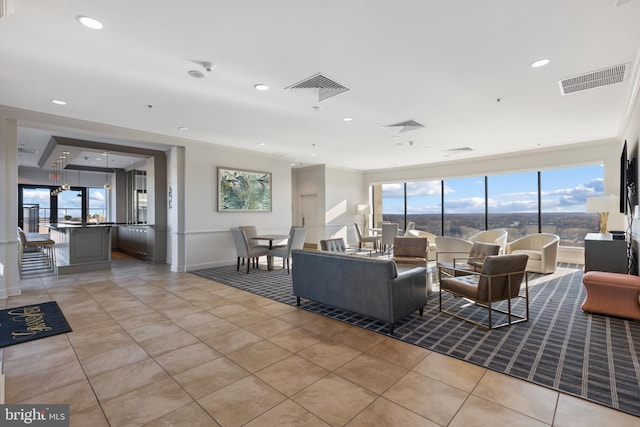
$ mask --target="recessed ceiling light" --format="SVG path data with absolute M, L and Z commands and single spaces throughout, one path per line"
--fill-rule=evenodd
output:
M 198 78 L 204 78 L 204 74 L 201 71 L 197 70 L 189 70 L 188 73 L 191 77 Z
M 189 129 L 186 127 L 181 126 L 177 128 L 179 129 L 178 130 L 182 131 L 186 131 Z
M 395 140 L 399 139 L 401 137 L 397 136 L 393 136 L 392 139 Z
M 547 65 L 551 61 L 548 59 L 541 59 L 534 61 L 531 65 L 532 68 L 539 68 Z
M 353 120 L 351 117 L 343 117 L 342 120 L 346 122 L 349 122 Z
M 268 145 L 264 142 L 261 142 L 257 144 L 260 146 L 264 146 Z
M 57 105 L 67 105 L 67 103 L 65 101 L 56 99 L 51 99 L 51 102 Z
M 312 153 L 311 152 L 310 156 L 314 157 L 318 155 L 316 153 Z
M 265 91 L 269 89 L 269 86 L 265 84 L 255 84 L 254 87 L 257 90 L 261 91 Z
M 76 19 L 83 25 L 91 29 L 95 29 L 98 30 L 103 28 L 103 24 L 97 20 L 96 19 L 85 16 L 80 16 Z

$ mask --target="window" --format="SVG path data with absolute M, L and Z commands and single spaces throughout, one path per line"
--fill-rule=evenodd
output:
M 538 175 L 536 171 L 526 173 L 498 175 L 488 177 L 488 229 L 502 228 L 508 230 L 508 240 L 512 241 L 525 235 L 538 232 Z
M 540 232 L 547 232 L 559 235 L 562 246 L 583 246 L 585 234 L 599 230 L 597 214 L 586 212 L 586 198 L 604 195 L 603 166 L 591 165 L 534 172 L 528 172 L 437 181 L 424 181 L 374 185 L 374 207 L 378 202 L 382 208 L 375 212 L 376 220 L 397 222 L 401 228 L 405 227 L 405 221 L 415 221 L 417 230 L 423 230 L 438 235 L 467 238 L 481 230 L 497 228 L 507 229 L 510 241 L 525 235 Z
M 407 221 L 414 221 L 416 229 L 426 231 L 436 235 L 440 235 L 442 228 L 442 188 L 441 181 L 421 181 L 419 182 L 408 182 L 406 185 L 407 215 Z
M 57 195 L 58 199 L 57 220 L 58 222 L 65 221 L 75 221 L 79 222 L 83 221 L 82 202 L 82 195 L 83 193 L 81 189 L 73 188 L 74 189 L 63 191 Z
M 444 181 L 443 235 L 467 239 L 478 232 L 485 229 L 485 177 L 474 177 L 449 180 Z
M 603 166 L 585 166 L 583 167 L 569 168 L 541 171 L 541 216 L 542 220 L 541 231 L 560 235 L 560 245 L 567 246 L 583 246 L 586 233 L 599 231 L 598 215 L 594 213 L 586 213 L 586 198 L 591 197 L 604 196 Z
M 88 222 L 105 222 L 107 218 L 106 204 L 106 197 L 107 191 L 103 188 L 88 188 L 88 215 L 89 217 Z

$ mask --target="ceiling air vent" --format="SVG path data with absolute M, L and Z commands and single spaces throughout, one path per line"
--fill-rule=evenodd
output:
M 456 148 L 444 150 L 447 152 L 450 153 L 456 153 L 469 152 L 473 151 L 473 149 L 469 147 L 460 147 Z
M 389 130 L 400 133 L 419 129 L 425 126 L 413 120 L 407 120 L 407 121 L 385 126 L 383 127 Z
M 334 81 L 319 73 L 295 84 L 287 87 L 286 89 L 298 91 L 301 94 L 309 94 L 313 95 L 314 99 L 318 101 L 322 101 L 350 90 L 350 89 Z
M 622 82 L 628 72 L 629 66 L 630 64 L 627 63 L 600 70 L 564 79 L 559 82 L 560 84 L 561 93 L 565 95 L 598 87 Z

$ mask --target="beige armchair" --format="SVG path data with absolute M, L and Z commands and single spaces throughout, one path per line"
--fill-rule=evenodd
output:
M 506 254 L 528 254 L 527 271 L 545 274 L 555 272 L 556 268 L 556 262 L 559 243 L 559 236 L 548 233 L 538 233 L 521 237 L 507 244 L 506 249 Z
M 489 230 L 481 231 L 469 238 L 469 241 L 474 242 L 482 242 L 487 243 L 496 244 L 500 246 L 500 254 L 504 254 L 505 252 L 508 235 L 508 233 L 506 230 L 498 229 L 493 229 Z
M 463 257 L 468 255 L 473 244 L 470 241 L 458 238 L 445 236 L 436 236 L 435 240 L 436 250 L 436 261 L 440 263 L 441 262 L 453 263 L 455 258 Z
M 437 236 L 431 233 L 425 231 L 413 229 L 409 231 L 409 236 L 416 237 L 427 238 L 428 242 L 428 261 L 436 261 L 436 247 L 435 240 Z
M 393 245 L 394 246 L 392 259 L 396 261 L 396 263 L 418 265 L 426 267 L 427 261 L 427 246 L 428 242 L 426 238 L 402 237 L 395 237 Z

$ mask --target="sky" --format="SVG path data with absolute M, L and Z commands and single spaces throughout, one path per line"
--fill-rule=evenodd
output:
M 586 198 L 604 195 L 603 167 L 599 165 L 541 171 L 542 201 L 542 211 L 547 212 L 586 212 Z M 514 213 L 537 212 L 537 172 L 488 176 L 489 213 Z M 449 180 L 445 180 L 445 211 L 449 213 L 484 213 L 484 176 Z M 419 182 L 407 183 L 407 214 L 439 214 L 441 210 L 441 181 L 425 181 Z M 383 214 L 404 214 L 403 183 L 383 184 Z
M 70 214 L 77 214 L 81 211 L 82 205 L 81 197 L 78 197 L 81 191 L 70 190 L 61 192 L 58 196 L 58 203 L 59 209 L 63 212 L 65 208 L 73 209 Z M 50 194 L 49 190 L 37 189 L 23 189 L 23 204 L 39 204 L 41 209 L 48 209 L 50 206 L 49 198 Z M 103 213 L 106 205 L 105 196 L 105 190 L 102 188 L 89 188 L 89 201 L 90 213 Z

